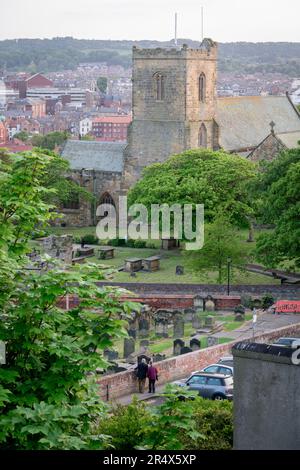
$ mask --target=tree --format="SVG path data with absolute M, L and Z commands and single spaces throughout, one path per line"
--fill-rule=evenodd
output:
M 99 77 L 97 81 L 97 85 L 99 90 L 102 94 L 106 94 L 107 90 L 107 86 L 108 82 L 107 77 Z
M 256 253 L 259 260 L 269 267 L 274 267 L 281 263 L 288 264 L 290 268 L 296 268 L 300 266 L 300 146 L 299 148 L 285 151 L 280 154 L 278 158 L 271 162 L 262 164 L 262 170 L 257 189 L 260 210 L 258 214 L 260 222 L 274 225 L 275 229 L 270 233 L 264 233 L 260 235 L 257 241 Z
M 55 189 L 45 188 L 42 183 L 58 156 L 33 151 L 19 155 L 0 154 L 0 224 L 1 228 L 0 247 L 0 340 L 6 343 L 6 364 L 0 366 L 0 446 L 4 449 L 80 449 L 102 448 L 104 438 L 93 431 L 93 427 L 104 411 L 95 384 L 95 370 L 106 366 L 102 353 L 104 348 L 111 347 L 115 339 L 126 335 L 124 327 L 132 306 L 119 301 L 120 291 L 116 288 L 98 288 L 95 281 L 103 278 L 98 266 L 88 265 L 67 271 L 64 266 L 53 265 L 46 270 L 38 272 L 28 269 L 28 254 L 31 250 L 29 242 L 32 232 L 37 224 L 46 225 L 52 214 L 53 207 L 43 201 Z M 79 304 L 67 312 L 59 308 L 59 301 L 65 299 L 68 294 L 78 296 Z
M 59 131 L 54 131 L 56 132 L 52 132 L 45 135 L 36 135 L 32 137 L 31 142 L 34 147 L 39 147 L 43 149 L 54 150 L 58 146 L 60 146 L 64 144 L 67 139 L 68 139 L 69 135 L 66 131 L 61 132 Z
M 249 226 L 249 217 L 253 214 L 251 197 L 247 189 L 248 183 L 256 177 L 256 168 L 254 164 L 236 155 L 231 155 L 221 151 L 215 152 L 211 150 L 196 149 L 186 151 L 179 155 L 172 156 L 165 162 L 152 165 L 145 169 L 142 177 L 128 193 L 128 204 L 141 203 L 150 208 L 151 204 L 204 204 L 205 208 L 205 220 L 211 222 L 221 211 L 233 224 Z
M 22 131 L 20 132 L 15 134 L 14 137 L 15 138 L 20 140 L 24 142 L 27 142 L 29 139 L 29 135 L 26 131 Z
M 205 273 L 209 271 L 218 271 L 218 278 L 217 283 L 222 284 L 227 278 L 227 261 L 229 257 L 233 266 L 237 268 L 242 268 L 245 263 L 246 257 L 245 251 L 242 246 L 237 232 L 234 228 L 223 215 L 218 215 L 213 222 L 205 225 L 205 236 L 204 245 L 202 249 L 198 251 L 194 251 L 186 254 L 189 263 L 194 270 Z M 233 271 L 230 275 L 233 276 Z

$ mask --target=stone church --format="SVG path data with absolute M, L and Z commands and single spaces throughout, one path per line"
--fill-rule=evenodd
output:
M 128 131 L 127 143 L 68 140 L 62 151 L 62 156 L 69 160 L 74 181 L 85 187 L 95 195 L 96 201 L 92 208 L 90 203 L 83 201 L 72 201 L 62 208 L 64 218 L 59 222 L 67 225 L 84 226 L 96 224 L 95 207 L 102 202 L 116 204 L 119 195 L 124 194 L 139 178 L 144 167 L 156 162 L 164 162 L 170 155 L 180 153 L 186 149 L 199 148 L 221 149 L 255 160 L 274 158 L 282 148 L 295 147 L 300 139 L 300 115 L 288 96 L 250 96 L 218 98 L 216 90 L 217 70 L 217 44 L 210 39 L 204 39 L 198 49 L 191 49 L 185 46 L 168 49 L 141 49 L 133 46 L 133 87 L 132 94 L 133 120 Z

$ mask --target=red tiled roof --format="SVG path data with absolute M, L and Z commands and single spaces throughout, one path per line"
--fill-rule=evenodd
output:
M 105 123 L 124 124 L 130 124 L 132 120 L 132 117 L 128 115 L 124 116 L 107 116 L 95 118 L 92 120 L 93 124 L 96 123 Z

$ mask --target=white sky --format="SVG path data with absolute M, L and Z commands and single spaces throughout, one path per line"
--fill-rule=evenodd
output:
M 201 32 L 201 4 L 205 9 L 205 22 L 204 35 L 220 42 L 241 41 L 285 41 L 300 42 L 299 20 L 300 16 L 300 0 L 131 0 L 0 0 L 0 39 L 70 36 L 91 39 L 147 39 L 168 40 L 174 38 L 174 12 L 178 11 L 178 37 L 200 40 Z

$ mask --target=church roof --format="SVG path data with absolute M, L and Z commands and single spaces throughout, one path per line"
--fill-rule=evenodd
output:
M 61 155 L 70 162 L 71 169 L 93 169 L 98 171 L 111 172 L 123 172 L 123 153 L 127 144 L 122 142 L 105 142 L 76 140 L 68 140 L 63 149 Z
M 287 96 L 244 96 L 240 97 L 230 97 L 218 98 L 217 103 L 217 122 L 219 126 L 220 134 L 219 142 L 221 147 L 228 151 L 243 151 L 247 149 L 251 150 L 262 142 L 262 141 L 270 132 L 270 122 L 274 120 L 276 134 L 295 132 L 300 132 L 300 116 L 292 104 Z
M 276 134 L 276 137 L 280 139 L 280 140 L 288 149 L 297 148 L 299 144 L 298 143 L 300 140 L 300 129 L 299 131 Z

